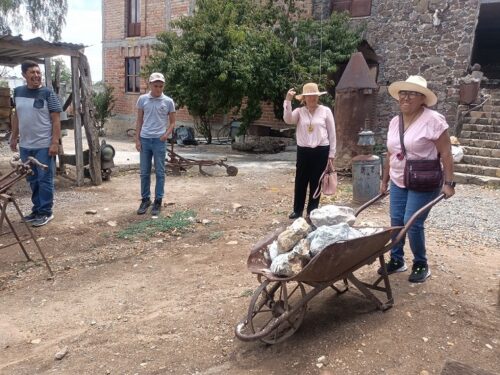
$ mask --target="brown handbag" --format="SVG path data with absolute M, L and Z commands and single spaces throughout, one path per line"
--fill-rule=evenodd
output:
M 406 158 L 406 150 L 404 144 L 404 126 L 402 114 L 399 114 L 399 130 L 401 146 L 403 156 L 406 160 L 404 174 L 404 183 L 406 188 L 410 190 L 425 192 L 436 190 L 442 186 L 443 182 L 443 174 L 439 154 L 437 159 L 432 160 L 426 159 L 414 160 L 410 160 Z

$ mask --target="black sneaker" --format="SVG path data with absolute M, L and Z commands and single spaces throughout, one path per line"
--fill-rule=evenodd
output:
M 302 214 L 300 214 L 296 212 L 292 212 L 289 216 L 289 219 L 296 219 L 302 216 L 300 215 Z
M 32 226 L 35 227 L 39 227 L 45 225 L 54 218 L 54 215 L 50 214 L 52 215 L 38 215 L 36 219 L 32 221 Z
M 162 199 L 155 199 L 153 205 L 151 212 L 151 215 L 154 216 L 158 216 L 161 210 L 162 203 Z
M 147 210 L 151 204 L 151 200 L 148 198 L 143 198 L 139 208 L 137 211 L 137 214 L 140 215 L 144 214 L 148 211 Z
M 408 280 L 413 283 L 421 283 L 425 281 L 431 274 L 431 272 L 427 264 L 417 263 L 415 264 L 414 264 L 412 268 L 412 272 Z
M 394 273 L 403 272 L 407 270 L 407 267 L 404 261 L 398 261 L 391 258 L 389 262 L 387 263 L 386 264 L 387 274 L 389 275 Z M 377 272 L 381 275 L 383 274 L 383 269 L 384 268 L 380 267 Z
M 38 215 L 32 212 L 31 214 L 30 212 L 30 214 L 23 217 L 23 221 L 26 222 L 32 222 L 36 220 L 38 216 Z

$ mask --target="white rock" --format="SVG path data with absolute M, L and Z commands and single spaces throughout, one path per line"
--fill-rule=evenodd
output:
M 314 231 L 309 234 L 307 238 L 310 242 L 310 252 L 313 257 L 328 246 L 333 244 L 337 242 L 358 238 L 363 236 L 360 232 L 355 229 L 350 227 L 347 223 L 340 223 L 340 224 L 329 226 L 322 226 L 318 228 Z
M 57 360 L 61 360 L 65 357 L 68 352 L 68 348 L 67 346 L 55 354 L 55 359 Z
M 236 211 L 242 207 L 242 205 L 238 203 L 233 203 L 232 205 L 233 211 Z
M 493 349 L 492 345 L 488 344 L 485 344 L 485 345 L 487 348 L 492 350 Z
M 333 225 L 341 223 L 347 223 L 350 225 L 354 224 L 355 220 L 354 212 L 353 208 L 340 206 L 331 205 L 327 205 L 320 208 L 313 210 L 310 214 L 310 219 L 314 226 L 319 227 L 325 225 Z
M 426 337 L 422 337 L 422 340 L 426 343 L 430 340 Z
M 39 344 L 42 340 L 39 338 L 35 339 L 34 338 L 31 342 L 31 344 Z
M 320 356 L 317 360 L 318 363 L 326 363 L 326 356 L 322 355 L 324 356 Z
M 236 241 L 232 240 L 234 241 L 230 241 L 225 244 L 229 245 L 237 245 L 238 243 L 238 241 Z
M 205 219 L 204 219 L 200 222 L 204 225 L 206 225 L 211 223 L 211 220 Z
M 112 227 L 116 227 L 117 226 L 117 222 L 115 221 L 108 221 L 107 224 Z

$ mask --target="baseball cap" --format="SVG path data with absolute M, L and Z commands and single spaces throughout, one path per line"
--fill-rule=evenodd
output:
M 150 75 L 149 80 L 150 84 L 152 82 L 158 81 L 165 82 L 165 79 L 163 74 L 158 72 L 155 72 Z

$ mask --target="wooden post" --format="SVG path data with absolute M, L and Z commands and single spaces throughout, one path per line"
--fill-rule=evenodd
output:
M 90 69 L 87 58 L 83 53 L 80 53 L 79 58 L 79 70 L 82 96 L 81 97 L 83 122 L 86 134 L 89 150 L 89 168 L 92 181 L 94 185 L 98 185 L 102 184 L 101 164 L 101 153 L 98 132 L 95 119 L 93 115 L 95 112 L 95 108 L 92 99 L 92 83 Z
M 51 59 L 49 58 L 44 58 L 45 75 L 45 79 L 46 87 L 51 88 L 52 88 L 51 66 Z
M 84 170 L 83 157 L 82 134 L 81 101 L 80 98 L 79 68 L 79 57 L 72 56 L 71 59 L 72 81 L 73 104 L 74 122 L 75 155 L 76 163 L 75 162 L 76 169 L 76 182 L 77 186 L 82 186 L 84 183 Z

